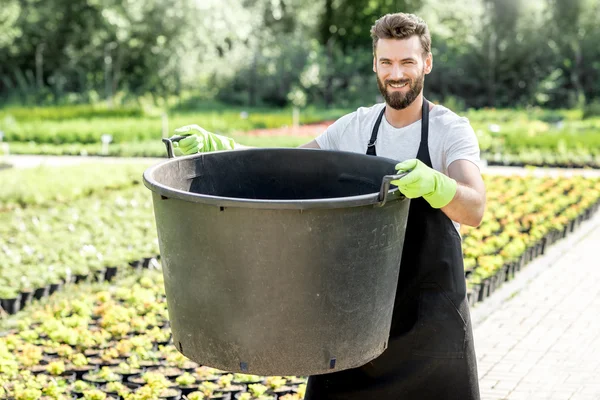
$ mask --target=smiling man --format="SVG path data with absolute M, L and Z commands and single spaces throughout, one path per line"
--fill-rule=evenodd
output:
M 478 166 L 480 151 L 475 134 L 467 119 L 459 116 L 444 106 L 431 104 L 423 97 L 424 77 L 432 71 L 431 37 L 426 23 L 416 15 L 399 13 L 382 16 L 371 29 L 373 41 L 373 69 L 384 103 L 362 108 L 340 118 L 317 138 L 301 147 L 355 152 L 399 160 L 396 169 L 407 174 L 393 183 L 411 200 L 388 346 L 382 355 L 365 365 L 353 369 L 309 377 L 305 400 L 479 400 L 480 394 L 469 307 L 467 301 L 461 242 L 459 231 L 460 224 L 478 226 L 481 222 L 485 207 L 485 188 Z M 186 155 L 198 152 L 242 148 L 232 140 L 207 131 L 196 125 L 179 128 L 176 133 L 190 136 L 179 142 L 178 153 Z M 373 274 L 379 266 L 373 265 Z
M 432 71 L 431 37 L 426 23 L 415 15 L 399 13 L 384 16 L 376 22 L 371 31 L 373 42 L 373 70 L 385 103 L 358 110 L 339 119 L 321 135 L 303 147 L 356 152 L 383 156 L 400 161 L 396 167 L 399 172 L 410 171 L 405 177 L 393 182 L 411 201 L 388 348 L 382 355 L 366 365 L 348 371 L 309 377 L 305 400 L 475 400 L 480 398 L 475 354 L 469 308 L 467 302 L 459 227 L 462 223 L 476 227 L 482 221 L 485 205 L 485 189 L 478 165 L 480 151 L 476 137 L 467 119 L 460 117 L 446 107 L 429 103 L 423 96 L 424 77 Z

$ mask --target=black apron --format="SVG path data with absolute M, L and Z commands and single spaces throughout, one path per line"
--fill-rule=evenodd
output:
M 329 374 L 309 376 L 305 400 L 480 400 L 476 362 L 469 308 L 467 303 L 461 239 L 452 222 L 441 210 L 432 208 L 423 198 L 411 199 L 388 348 L 376 359 L 360 367 Z M 432 168 L 428 146 L 429 103 L 423 99 L 421 140 L 417 158 Z M 385 111 L 385 106 L 375 124 L 367 151 L 367 155 L 376 155 L 375 145 L 380 123 Z

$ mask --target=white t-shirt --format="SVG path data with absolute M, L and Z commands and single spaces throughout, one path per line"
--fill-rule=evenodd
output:
M 431 161 L 434 169 L 448 175 L 448 167 L 452 162 L 460 159 L 470 161 L 479 167 L 480 157 L 480 151 L 477 138 L 467 118 L 461 117 L 442 105 L 434 105 L 429 114 L 429 124 L 428 143 Z M 342 117 L 326 129 L 327 130 L 315 139 L 321 149 L 353 152 L 366 154 L 367 148 L 375 122 L 386 103 L 382 103 L 369 107 L 362 107 Z M 377 155 L 400 161 L 416 158 L 421 138 L 421 119 L 405 127 L 396 128 L 389 124 L 384 115 L 381 122 L 375 145 Z M 454 221 L 455 228 L 459 231 L 460 225 Z

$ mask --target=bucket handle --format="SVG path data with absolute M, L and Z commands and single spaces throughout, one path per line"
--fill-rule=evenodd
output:
M 382 180 L 382 183 L 378 198 L 379 202 L 374 205 L 381 207 L 386 204 L 389 198 L 390 194 L 390 187 L 391 181 L 400 179 L 408 174 L 408 172 L 404 172 L 406 173 L 402 173 L 394 175 L 385 175 Z M 397 190 L 391 193 L 400 192 Z M 401 196 L 404 197 L 404 195 Z
M 168 158 L 174 158 L 173 147 L 173 142 L 177 142 L 188 136 L 176 135 L 169 138 L 163 138 L 162 141 L 165 145 L 167 150 L 167 154 Z

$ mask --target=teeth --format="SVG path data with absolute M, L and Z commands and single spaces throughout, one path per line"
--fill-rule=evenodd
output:
M 403 83 L 405 84 L 391 84 L 389 85 L 395 88 L 400 88 L 406 86 L 407 83 Z

